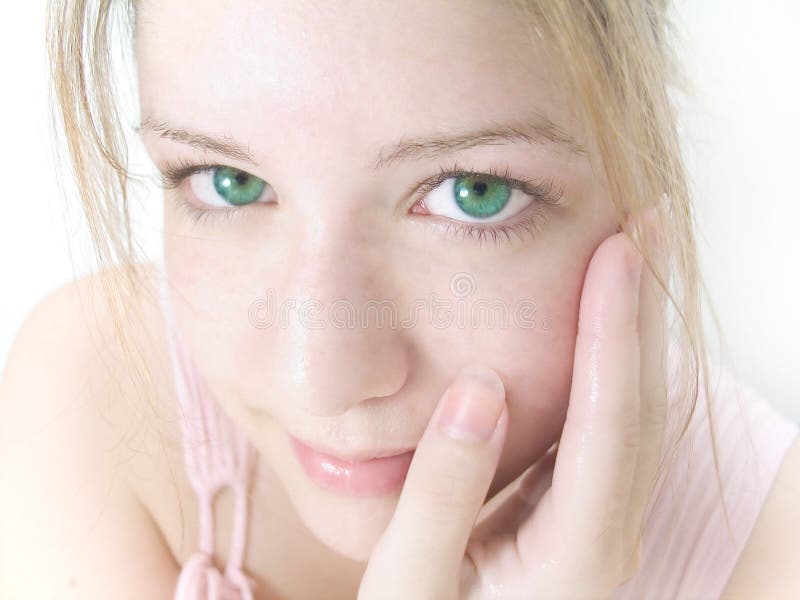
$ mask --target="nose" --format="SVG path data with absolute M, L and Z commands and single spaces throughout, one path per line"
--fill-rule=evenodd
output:
M 408 346 L 406 336 L 400 325 L 400 309 L 394 288 L 396 281 L 384 243 L 370 235 L 351 230 L 353 224 L 341 223 L 338 227 L 328 222 L 324 231 L 305 235 L 287 268 L 292 276 L 286 279 L 297 305 L 282 331 L 273 355 L 280 358 L 286 393 L 295 408 L 317 416 L 330 417 L 344 413 L 353 406 L 368 399 L 390 396 L 403 387 L 408 373 Z

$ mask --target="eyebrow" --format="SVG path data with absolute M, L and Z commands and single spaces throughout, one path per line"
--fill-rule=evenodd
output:
M 383 146 L 377 154 L 372 169 L 377 170 L 401 161 L 416 160 L 485 145 L 498 145 L 510 142 L 522 142 L 530 144 L 550 144 L 575 155 L 587 155 L 586 149 L 573 137 L 547 117 L 536 113 L 532 118 L 509 123 L 492 122 L 477 129 L 466 131 L 423 136 L 408 139 L 404 136 L 396 143 Z M 203 150 L 209 151 L 254 165 L 258 164 L 247 146 L 237 142 L 230 135 L 218 136 L 173 127 L 163 120 L 147 117 L 135 129 L 140 136 L 148 129 L 163 137 Z
M 173 127 L 165 121 L 149 116 L 134 128 L 137 135 L 142 135 L 148 130 L 157 133 L 163 138 L 182 143 L 203 150 L 212 152 L 254 165 L 258 165 L 249 149 L 245 146 L 237 142 L 230 135 L 216 136 Z
M 586 155 L 586 149 L 570 135 L 547 117 L 536 114 L 530 119 L 508 123 L 492 122 L 475 130 L 420 137 L 409 139 L 403 138 L 396 144 L 384 147 L 379 153 L 373 168 L 377 170 L 400 160 L 420 159 L 450 152 L 465 150 L 476 146 L 495 145 L 511 142 L 522 142 L 530 144 L 550 144 L 576 155 Z

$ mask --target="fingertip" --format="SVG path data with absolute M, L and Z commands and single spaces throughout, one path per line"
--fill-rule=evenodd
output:
M 439 427 L 442 432 L 455 439 L 467 440 L 490 441 L 506 409 L 504 385 L 498 374 L 492 369 L 480 363 L 471 363 L 462 367 L 443 398 L 437 418 Z
M 495 370 L 484 364 L 479 362 L 471 362 L 461 367 L 456 377 L 456 380 L 482 385 L 493 391 L 497 391 L 505 395 L 505 388 L 501 378 Z

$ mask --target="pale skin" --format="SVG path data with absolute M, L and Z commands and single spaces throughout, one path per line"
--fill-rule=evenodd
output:
M 547 454 L 502 500 L 480 510 L 508 429 L 507 410 L 503 411 L 493 436 L 487 445 L 472 439 L 453 443 L 434 428 L 428 429 L 417 450 L 426 460 L 413 463 L 393 520 L 370 559 L 358 598 L 568 598 L 609 598 L 615 588 L 635 574 L 639 557 L 639 530 L 655 477 L 663 433 L 665 406 L 663 362 L 644 359 L 657 355 L 658 330 L 652 324 L 660 313 L 655 294 L 640 294 L 641 261 L 629 242 L 619 233 L 602 244 L 592 259 L 582 295 L 573 376 L 566 422 L 556 451 Z M 462 393 L 485 408 L 495 398 L 502 407 L 503 385 L 492 371 L 480 368 L 487 383 L 454 384 L 451 394 Z
M 141 2 L 137 52 L 143 143 L 155 164 L 201 161 L 240 169 L 269 183 L 274 201 L 252 203 L 228 219 L 191 220 L 177 201 L 197 189 L 188 180 L 165 194 L 165 256 L 176 316 L 191 353 L 218 402 L 259 451 L 245 569 L 258 580 L 257 600 L 425 598 L 464 599 L 541 597 L 602 598 L 636 571 L 638 534 L 658 462 L 664 424 L 661 297 L 646 266 L 640 284 L 625 275 L 634 250 L 619 229 L 597 163 L 596 149 L 553 80 L 558 76 L 527 39 L 512 11 L 484 1 L 409 2 L 393 13 L 374 3 L 294 2 L 151 1 Z M 90 548 L 51 556 L 58 578 L 39 597 L 71 590 L 69 580 L 80 581 L 80 598 L 100 597 L 136 585 L 141 597 L 166 597 L 196 538 L 196 506 L 184 477 L 177 444 L 162 450 L 154 440 L 155 420 L 147 420 L 140 451 L 127 456 L 124 483 L 104 524 L 110 539 L 137 540 L 131 555 Z M 424 321 L 411 328 L 311 329 L 293 320 L 287 328 L 256 328 L 246 318 L 250 304 L 272 287 L 283 298 L 313 298 L 325 304 L 343 296 L 356 305 L 370 298 L 390 298 L 404 307 L 433 293 L 445 299 L 453 273 L 471 273 L 480 298 L 498 298 L 510 306 L 527 297 L 538 304 L 537 329 L 437 328 Z M 524 212 L 541 211 L 547 225 L 504 238 L 449 235 L 457 219 L 412 210 L 420 196 L 413 188 L 453 163 L 477 172 L 508 167 L 511 178 L 553 178 L 564 191 L 556 206 L 528 207 L 503 222 L 520 221 Z M 800 556 L 799 506 L 800 447 L 793 445 L 727 591 L 728 598 L 785 597 L 800 585 L 786 565 Z M 318 489 L 299 468 L 288 446 L 286 431 L 343 451 L 414 444 L 418 449 L 401 494 L 359 500 Z M 478 129 L 487 123 L 525 120 L 534 112 L 556 124 L 587 151 L 579 154 L 557 144 L 507 141 L 409 159 L 373 171 L 376 151 L 402 138 Z M 449 441 L 436 427 L 437 406 L 452 383 L 455 395 L 503 408 L 498 427 L 486 443 Z M 24 387 L 36 368 L 17 352 L 3 381 L 2 398 L 36 396 L 58 414 L 57 394 Z M 150 360 L 161 392 L 162 432 L 173 441 L 179 437 L 162 345 L 156 332 Z M 49 310 L 60 315 L 62 341 L 92 354 L 89 333 L 63 329 L 77 320 L 74 296 L 61 292 Z M 189 145 L 177 129 L 237 141 L 253 161 Z M 230 496 L 218 501 L 219 559 L 224 564 Z M 485 371 L 490 387 L 453 381 L 466 364 Z M 115 427 L 95 446 L 107 448 L 129 419 L 129 405 L 120 402 Z M 111 473 L 112 467 L 88 454 L 74 472 Z M 177 476 L 188 540 L 183 539 L 170 476 Z M 33 515 L 37 503 L 31 498 L 1 508 Z M 36 428 L 16 413 L 3 421 L 14 431 Z M 779 547 L 763 541 L 794 526 L 795 534 Z M 84 378 L 70 377 L 53 389 L 82 390 Z M 535 463 L 524 481 L 529 503 L 515 495 L 520 476 Z M 108 383 L 98 383 L 97 405 L 117 390 Z M 35 348 L 35 321 L 17 347 Z M 88 429 L 86 422 L 63 433 L 69 442 Z M 159 332 L 157 310 L 148 305 L 149 329 Z M 42 527 L 41 539 L 55 538 L 56 520 Z M 66 373 L 91 373 L 87 357 Z M 102 333 L 110 339 L 110 326 L 100 318 Z

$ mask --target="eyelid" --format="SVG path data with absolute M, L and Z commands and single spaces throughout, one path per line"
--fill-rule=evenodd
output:
M 521 210 L 520 214 L 525 213 L 524 217 L 515 219 L 511 222 L 489 222 L 485 223 L 449 220 L 445 234 L 462 239 L 466 237 L 480 241 L 490 238 L 496 243 L 503 238 L 510 242 L 511 234 L 521 238 L 521 233 L 526 232 L 532 235 L 547 223 L 542 209 L 543 205 L 555 206 L 560 204 L 564 191 L 563 185 L 551 178 L 541 179 L 516 178 L 510 176 L 508 165 L 501 171 L 492 167 L 485 169 L 468 169 L 461 167 L 456 161 L 451 168 L 440 168 L 439 172 L 416 186 L 417 194 L 410 194 L 415 197 L 412 201 L 411 208 L 424 201 L 426 194 L 448 179 L 466 176 L 481 176 L 507 185 L 531 197 L 535 206 L 533 210 L 528 207 Z M 177 163 L 167 163 L 159 166 L 162 186 L 166 189 L 177 189 L 189 176 L 227 166 L 203 161 L 191 164 L 184 159 L 178 159 Z M 179 194 L 180 209 L 195 222 L 204 221 L 213 218 L 221 220 L 240 213 L 246 206 L 204 209 L 196 206 Z M 250 174 L 247 170 L 238 169 L 245 173 Z
M 523 241 L 523 234 L 528 234 L 533 238 L 547 223 L 545 207 L 560 205 L 564 194 L 564 185 L 554 179 L 532 179 L 511 177 L 509 166 L 505 167 L 502 171 L 494 168 L 482 169 L 466 169 L 456 163 L 450 168 L 440 168 L 440 172 L 418 186 L 419 191 L 414 197 L 408 210 L 413 215 L 413 209 L 421 204 L 428 211 L 425 201 L 430 192 L 449 179 L 465 176 L 476 176 L 502 183 L 532 198 L 530 203 L 505 221 L 465 221 L 454 219 L 434 213 L 427 213 L 425 220 L 435 227 L 443 230 L 445 236 L 461 240 L 467 239 L 481 243 L 489 239 L 499 246 L 502 240 L 510 242 L 513 235 Z
M 501 172 L 493 168 L 482 170 L 472 170 L 461 168 L 457 162 L 449 169 L 440 168 L 439 173 L 418 185 L 417 189 L 427 193 L 448 179 L 468 175 L 481 175 L 488 176 L 508 184 L 513 188 L 521 191 L 546 204 L 557 204 L 563 194 L 563 189 L 552 179 L 539 180 L 535 179 L 518 179 L 510 176 L 508 166 Z M 188 177 L 194 174 L 209 171 L 226 165 L 205 162 L 191 163 L 181 158 L 175 163 L 166 163 L 159 167 L 162 185 L 167 189 L 175 189 Z
M 531 197 L 539 203 L 557 205 L 563 196 L 563 187 L 553 179 L 515 178 L 510 175 L 510 168 L 507 166 L 501 171 L 493 167 L 475 170 L 463 168 L 456 161 L 451 168 L 441 168 L 438 173 L 421 184 L 417 187 L 425 195 L 448 179 L 466 176 L 478 176 L 508 185 L 513 189 L 518 190 Z M 411 205 L 418 203 L 419 199 Z
M 210 163 L 202 161 L 197 163 L 191 163 L 180 157 L 175 163 L 166 163 L 162 164 L 158 167 L 162 188 L 171 190 L 178 188 L 186 179 L 192 175 L 199 173 L 207 172 L 225 165 Z
M 192 176 L 210 172 L 216 169 L 231 168 L 251 176 L 258 177 L 245 170 L 217 163 L 203 161 L 191 163 L 180 157 L 175 163 L 163 163 L 158 165 L 161 187 L 165 190 L 176 190 L 189 181 Z M 180 212 L 195 223 L 220 222 L 242 213 L 250 204 L 235 206 L 211 207 L 206 203 L 199 200 L 191 201 L 186 198 L 184 193 L 175 194 Z
M 539 206 L 532 210 L 523 209 L 524 216 L 511 223 L 492 224 L 488 226 L 475 225 L 475 223 L 451 221 L 444 224 L 438 224 L 438 228 L 444 226 L 444 236 L 458 240 L 468 239 L 481 245 L 486 241 L 491 241 L 496 246 L 500 246 L 502 242 L 511 242 L 512 235 L 522 242 L 526 234 L 535 239 L 538 234 L 549 224 L 544 212 Z

